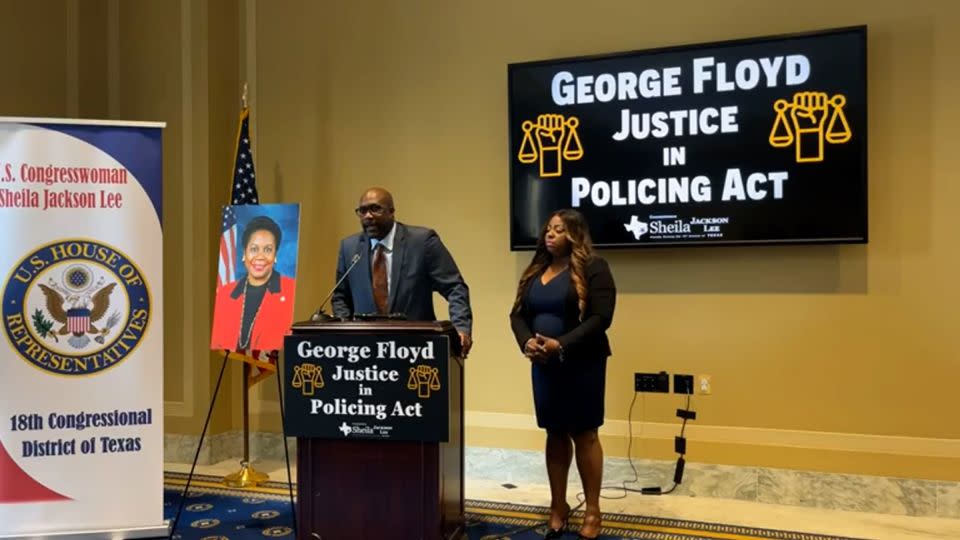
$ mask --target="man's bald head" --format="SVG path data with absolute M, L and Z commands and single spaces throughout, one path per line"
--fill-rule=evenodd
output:
M 371 187 L 364 192 L 360 199 L 360 205 L 363 206 L 367 200 L 367 204 L 374 202 L 390 209 L 394 209 L 393 195 L 387 190 L 380 187 Z

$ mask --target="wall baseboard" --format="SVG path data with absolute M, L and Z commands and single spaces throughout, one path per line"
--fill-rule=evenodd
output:
M 197 459 L 197 465 L 210 465 L 232 459 L 240 459 L 242 455 L 242 431 L 230 431 L 206 437 Z M 197 451 L 199 437 L 194 435 L 176 434 L 166 433 L 164 439 L 164 462 L 175 463 L 192 463 Z M 250 461 L 263 460 L 284 460 L 285 453 L 280 433 L 258 432 L 250 432 Z M 292 463 L 296 460 L 296 438 L 288 437 L 287 442 Z
M 688 460 L 716 464 L 750 466 L 940 481 L 960 481 L 960 440 L 880 435 L 703 425 L 695 421 L 687 424 L 684 434 L 688 444 Z M 621 420 L 608 420 L 599 431 L 605 454 L 611 456 L 667 460 L 676 459 L 674 452 L 674 437 L 680 433 L 680 423 L 628 422 Z M 468 411 L 467 416 L 467 445 L 472 446 L 538 450 L 542 448 L 544 437 L 532 415 Z
M 909 456 L 960 459 L 960 439 L 945 439 L 779 429 L 701 425 L 694 422 L 687 423 L 685 435 L 688 439 L 704 443 L 714 443 L 797 448 L 816 450 L 871 453 Z M 607 420 L 600 431 L 603 436 L 625 438 L 632 434 L 635 438 L 671 440 L 679 433 L 679 423 L 635 422 L 629 423 L 624 420 Z M 467 411 L 465 415 L 467 427 L 538 431 L 534 415 L 472 411 Z

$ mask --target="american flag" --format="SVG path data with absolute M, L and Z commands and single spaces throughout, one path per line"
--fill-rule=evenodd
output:
M 231 205 L 259 204 L 259 200 L 249 134 L 249 110 L 244 108 L 241 113 L 231 191 Z M 218 286 L 222 286 L 235 280 L 237 255 L 235 249 L 237 238 L 237 228 L 235 210 L 229 206 L 224 209 L 218 268 Z
M 249 109 L 245 108 L 241 111 L 231 191 L 230 205 L 224 208 L 218 266 L 218 288 L 237 280 L 236 269 L 238 257 L 236 251 L 238 232 L 236 214 L 232 206 L 238 205 L 259 204 L 254 164 L 251 148 L 249 130 Z M 251 365 L 248 385 L 252 385 L 276 371 L 278 351 L 238 350 L 231 357 L 245 361 Z
M 220 242 L 218 268 L 218 279 L 217 286 L 222 287 L 236 279 L 236 264 L 237 256 L 235 251 L 236 247 L 237 231 L 236 218 L 235 213 L 232 207 L 228 206 L 224 208 L 223 215 L 222 231 Z

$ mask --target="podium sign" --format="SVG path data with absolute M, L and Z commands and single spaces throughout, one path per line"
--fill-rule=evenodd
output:
M 305 321 L 292 325 L 293 334 L 285 339 L 284 378 L 285 434 L 297 436 L 298 540 L 314 540 L 318 538 L 451 540 L 464 538 L 464 449 L 463 372 L 458 335 L 450 321 L 367 320 L 363 321 Z
M 318 334 L 286 336 L 284 345 L 287 388 L 284 395 L 287 435 L 320 439 L 364 439 L 447 442 L 449 435 L 449 337 L 440 335 L 413 335 L 408 333 L 352 334 L 346 333 L 322 333 Z

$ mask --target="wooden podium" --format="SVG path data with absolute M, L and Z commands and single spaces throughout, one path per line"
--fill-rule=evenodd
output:
M 315 322 L 296 323 L 285 344 L 284 395 L 287 434 L 297 436 L 297 502 L 298 540 L 384 539 L 413 540 L 464 539 L 464 440 L 463 375 L 459 336 L 450 322 L 383 321 Z M 415 360 L 417 349 L 433 358 Z

